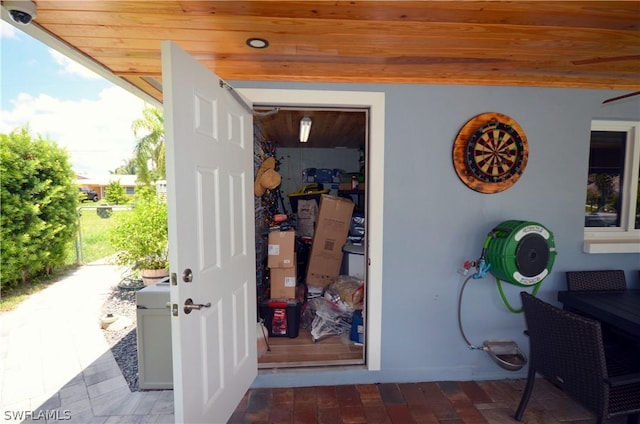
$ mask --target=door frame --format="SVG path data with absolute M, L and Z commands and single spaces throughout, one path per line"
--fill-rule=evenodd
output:
M 382 315 L 383 242 L 384 186 L 385 116 L 385 94 L 380 92 L 330 91 L 281 89 L 266 89 L 236 88 L 238 92 L 256 106 L 267 105 L 283 105 L 297 107 L 340 107 L 369 109 L 369 144 L 367 148 L 367 192 L 366 190 L 368 260 L 366 298 L 365 360 L 367 369 L 371 371 L 380 370 L 381 365 Z

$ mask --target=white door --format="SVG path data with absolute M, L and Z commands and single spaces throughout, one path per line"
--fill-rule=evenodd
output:
M 231 96 L 227 89 L 221 87 L 219 78 L 171 42 L 162 42 L 162 74 L 167 162 L 167 187 L 169 211 L 170 262 L 172 277 L 171 291 L 175 416 L 178 423 L 223 423 L 227 421 L 257 374 L 255 254 L 253 195 L 253 136 L 252 115 Z M 187 314 L 184 308 L 189 298 L 197 308 Z

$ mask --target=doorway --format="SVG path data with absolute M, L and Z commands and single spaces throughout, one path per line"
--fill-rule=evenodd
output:
M 363 316 L 364 303 L 354 303 L 350 294 L 364 293 L 366 278 L 366 163 L 368 140 L 368 109 L 358 108 L 263 106 L 254 106 L 254 164 L 257 168 L 265 157 L 273 156 L 282 179 L 279 187 L 256 199 L 256 266 L 257 292 L 260 305 L 259 311 L 268 326 L 276 322 L 273 309 L 265 306 L 281 296 L 274 272 L 265 266 L 267 237 L 271 231 L 295 230 L 296 271 L 297 283 L 296 297 L 302 306 L 286 308 L 287 313 L 300 314 L 294 331 L 288 331 L 277 337 L 272 331 L 261 329 L 258 335 L 263 349 L 258 356 L 258 366 L 263 369 L 276 368 L 360 365 L 365 364 L 364 345 L 366 338 Z M 314 225 L 304 225 L 316 222 L 322 194 L 352 201 L 353 211 L 346 222 L 347 239 L 343 249 L 339 247 L 338 256 L 345 255 L 340 271 L 325 293 L 321 286 L 307 283 L 306 274 L 313 237 Z M 300 128 L 305 121 L 312 125 L 308 140 L 300 141 Z M 273 217 L 277 214 L 290 217 L 285 221 L 274 222 Z M 315 217 L 307 216 L 310 209 L 315 211 Z
M 227 421 L 237 403 L 257 376 L 255 264 L 254 213 L 250 200 L 253 175 L 250 162 L 253 150 L 250 108 L 230 94 L 221 80 L 169 40 L 162 44 L 163 74 L 167 81 L 165 93 L 165 121 L 167 141 L 167 177 L 175 183 L 168 186 L 169 208 L 170 250 L 172 269 L 182 270 L 180 283 L 177 274 L 171 289 L 172 326 L 175 416 L 180 421 Z M 369 210 L 367 245 L 369 262 L 367 266 L 367 317 L 366 370 L 379 371 L 381 366 L 381 315 L 384 184 L 384 93 L 363 92 L 247 89 L 237 91 L 253 104 L 291 104 L 293 98 L 296 106 L 325 106 L 370 108 L 369 176 L 367 202 Z M 278 374 L 271 371 L 260 376 L 263 384 L 276 384 L 268 377 Z M 181 313 L 182 305 L 193 305 L 198 314 Z M 223 284 L 209 284 L 216 280 Z
M 376 187 L 376 189 L 368 190 L 366 195 L 367 223 L 366 252 L 367 250 L 366 271 L 367 286 L 366 291 L 366 312 L 365 321 L 366 341 L 363 353 L 364 363 L 367 370 L 380 370 L 381 330 L 382 253 L 383 239 L 382 224 L 383 220 L 384 178 L 384 106 L 385 102 L 384 93 L 370 92 L 291 90 L 249 89 L 237 89 L 240 94 L 251 101 L 256 108 L 272 105 L 286 105 L 292 108 L 303 109 L 307 108 L 352 109 L 366 110 L 368 114 L 366 159 L 367 188 Z

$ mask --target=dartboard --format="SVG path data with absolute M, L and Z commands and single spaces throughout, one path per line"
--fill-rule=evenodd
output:
M 454 144 L 453 157 L 455 169 L 461 180 L 469 187 L 479 192 L 486 193 L 494 193 L 502 191 L 512 186 L 518 180 L 525 169 L 528 157 L 528 146 L 525 134 L 518 124 L 508 116 L 497 113 L 484 113 L 473 118 L 466 123 L 460 131 Z

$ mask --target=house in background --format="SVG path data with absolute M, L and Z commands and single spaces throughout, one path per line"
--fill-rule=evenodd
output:
M 201 117 L 213 117 L 217 99 L 210 94 L 218 87 L 226 103 L 246 99 L 251 105 L 232 108 L 227 123 L 240 122 L 248 108 L 279 105 L 365 108 L 370 114 L 366 163 L 368 223 L 367 255 L 366 364 L 358 367 L 255 371 L 247 375 L 253 387 L 300 386 L 324 384 L 520 378 L 527 370 L 514 372 L 501 369 L 485 354 L 469 349 L 458 333 L 457 310 L 462 277 L 458 272 L 465 260 L 478 258 L 487 233 L 506 219 L 539 222 L 553 231 L 557 253 L 554 266 L 537 295 L 556 304 L 557 291 L 565 288 L 565 270 L 624 269 L 630 288 L 639 288 L 640 229 L 634 222 L 640 166 L 640 95 L 640 47 L 637 42 L 640 14 L 636 2 L 445 2 L 67 2 L 37 2 L 39 16 L 26 30 L 39 39 L 164 109 L 172 161 L 195 137 L 218 135 Z M 196 194 L 196 190 L 218 182 L 223 173 L 168 162 L 169 202 L 181 219 L 170 231 L 182 250 L 200 246 L 212 255 L 175 256 L 171 271 L 177 275 L 172 295 L 174 329 L 191 334 L 191 326 L 211 317 L 228 318 L 227 311 L 210 298 L 197 298 L 201 273 L 217 271 L 225 254 L 253 256 L 241 232 L 223 232 L 240 221 L 238 204 Z M 189 344 L 178 345 L 174 331 L 176 417 L 217 408 L 233 409 L 244 392 L 234 371 L 242 366 L 254 367 L 251 355 L 241 348 L 243 320 L 228 325 L 212 324 Z M 503 113 L 516 120 L 528 140 L 528 162 L 517 183 L 505 190 L 489 194 L 470 189 L 456 172 L 452 149 L 462 127 L 473 117 L 489 112 Z M 585 228 L 587 185 L 592 169 L 592 130 L 622 134 L 623 194 L 616 228 Z M 476 345 L 487 339 L 513 339 L 526 351 L 523 316 L 507 311 L 491 278 L 472 281 L 467 287 L 461 313 L 467 335 Z M 199 373 L 197 356 L 209 360 L 222 351 L 225 358 L 248 353 L 230 365 Z M 161 41 L 169 37 L 188 54 L 175 61 L 160 54 Z M 217 74 L 196 90 L 182 86 L 203 67 Z M 232 194 L 253 178 L 243 171 L 221 180 Z M 228 215 L 225 221 L 213 224 L 192 211 L 204 206 Z M 216 240 L 179 239 L 193 228 L 225 236 Z M 186 296 L 204 307 L 187 315 L 181 312 Z M 197 126 L 187 137 L 177 137 L 176 124 Z M 521 287 L 507 285 L 504 294 L 515 303 Z M 251 297 L 250 291 L 235 290 L 227 296 L 236 301 Z M 253 194 L 242 191 L 245 210 Z M 221 156 L 223 164 L 234 161 L 229 151 Z M 185 155 L 189 159 L 210 159 L 212 155 Z M 234 129 L 251 134 L 251 127 L 237 125 Z M 223 277 L 241 275 L 241 266 Z M 184 390 L 195 390 L 197 395 L 183 397 Z M 227 283 L 218 275 L 209 281 Z M 203 65 L 190 66 L 193 57 Z
M 88 177 L 79 175 L 78 174 L 75 182 L 78 186 L 89 188 L 97 192 L 100 199 L 104 198 L 106 193 L 106 189 L 109 184 L 114 181 L 118 181 L 123 188 L 124 188 L 127 195 L 131 195 L 135 194 L 137 183 L 137 175 L 108 174 L 110 175 Z

